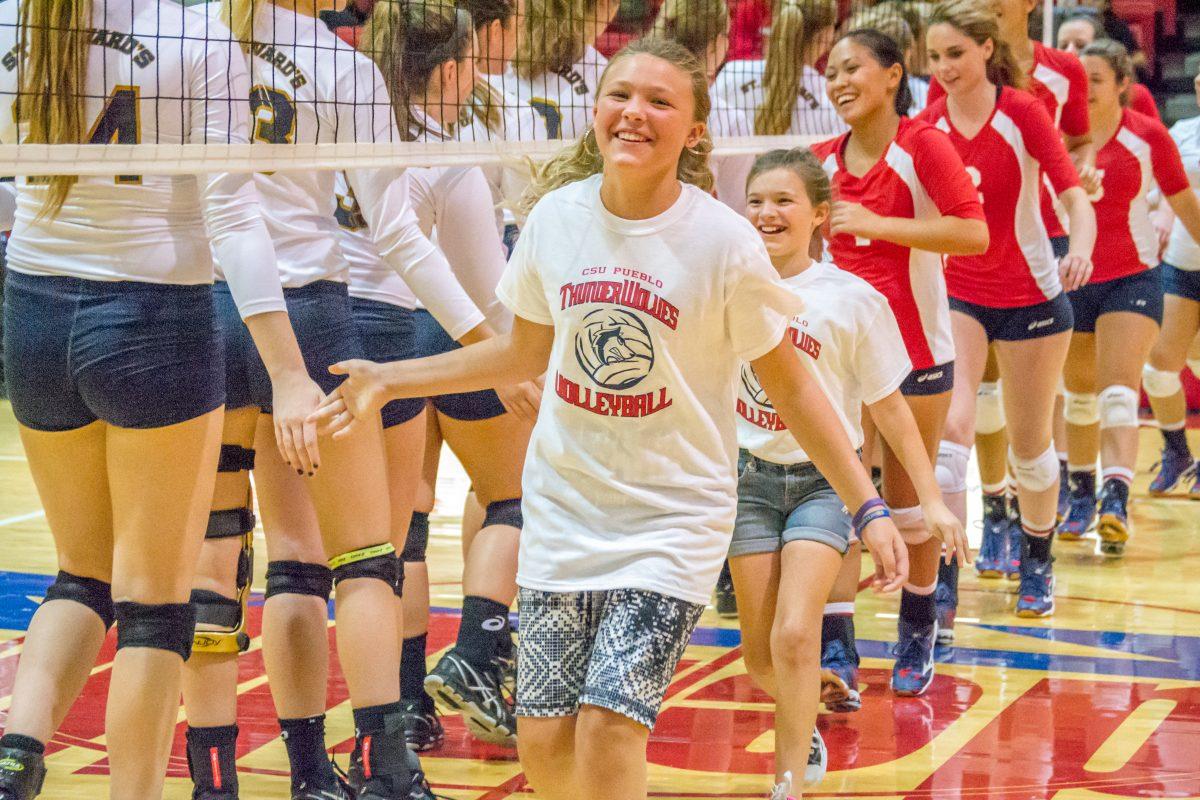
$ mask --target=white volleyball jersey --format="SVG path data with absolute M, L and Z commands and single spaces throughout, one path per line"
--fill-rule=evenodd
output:
M 1193 191 L 1200 195 L 1200 115 L 1179 121 L 1170 129 L 1170 133 L 1180 152 L 1190 185 Z M 1200 244 L 1193 239 L 1177 218 L 1172 229 L 1170 239 L 1163 257 L 1163 261 L 1180 269 L 1192 271 L 1200 271 Z
M 253 182 L 248 175 L 217 174 L 205 176 L 132 175 L 80 177 L 57 216 L 39 218 L 47 189 L 35 179 L 19 178 L 13 232 L 7 254 L 9 268 L 31 274 L 188 285 L 211 283 L 214 275 L 209 241 L 228 263 L 231 287 L 243 316 L 285 308 Z M 94 0 L 85 81 L 84 120 L 90 131 L 87 141 L 96 144 L 246 143 L 249 81 L 244 58 L 230 46 L 230 32 L 215 19 L 164 0 Z M 17 53 L 19 2 L 0 2 L 0 143 L 17 144 L 22 138 L 13 117 L 21 62 Z
M 803 65 L 798 93 L 787 135 L 836 136 L 846 131 L 847 127 L 828 98 L 825 77 L 810 65 Z M 713 95 L 721 98 L 725 105 L 745 110 L 754 125 L 754 117 L 767 98 L 764 82 L 765 60 L 754 59 L 728 62 L 718 76 L 712 90 Z
M 547 138 L 570 140 L 582 136 L 590 126 L 600 77 L 609 60 L 589 44 L 581 59 L 568 69 L 544 73 L 527 80 L 511 70 L 503 76 L 504 91 L 515 95 L 518 101 L 531 107 L 539 115 Z

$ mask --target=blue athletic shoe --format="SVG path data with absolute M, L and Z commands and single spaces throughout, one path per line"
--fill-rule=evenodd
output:
M 1053 613 L 1055 605 L 1053 596 L 1055 581 L 1052 566 L 1052 558 L 1044 561 L 1032 558 L 1026 551 L 1022 556 L 1016 615 L 1025 618 L 1036 618 L 1049 616 Z
M 821 656 L 821 700 L 829 711 L 837 713 L 846 713 L 856 711 L 861 707 L 861 697 L 858 689 L 857 662 L 857 655 L 849 650 L 841 640 L 835 639 L 827 643 Z
M 1123 555 L 1126 543 L 1130 535 L 1130 528 L 1127 509 L 1130 486 L 1121 480 L 1111 479 L 1105 482 L 1101 495 L 1099 517 L 1097 528 L 1100 554 L 1113 557 L 1119 557 Z
M 896 659 L 893 669 L 891 684 L 893 691 L 899 696 L 919 696 L 927 690 L 934 677 L 934 646 L 936 638 L 936 623 L 920 628 L 913 628 L 902 618 L 899 622 L 899 640 L 893 651 Z
M 1060 523 L 1065 519 L 1069 509 L 1070 503 L 1070 492 L 1069 469 L 1066 461 L 1060 460 L 1060 483 L 1057 503 L 1056 518 L 1056 522 Z
M 1181 452 L 1169 447 L 1164 447 L 1161 453 L 1160 461 L 1152 468 L 1157 470 L 1149 485 L 1149 493 L 1153 496 L 1165 496 L 1174 490 L 1181 480 L 1187 478 L 1194 468 L 1195 462 L 1190 454 Z
M 954 626 L 958 601 L 956 587 L 951 585 L 947 582 L 939 581 L 935 591 L 935 603 L 937 615 L 937 623 L 936 644 L 942 646 L 951 646 L 954 641 Z
M 1097 504 L 1095 493 L 1095 473 L 1079 471 L 1071 474 L 1071 489 L 1070 504 L 1067 514 L 1057 529 L 1057 536 L 1063 540 L 1075 541 L 1083 538 L 1096 524 Z
M 977 572 L 980 578 L 1000 578 L 1004 576 L 1004 564 L 1006 549 L 1005 536 L 1008 520 L 1003 497 L 984 497 L 984 513 L 982 521 L 982 538 L 975 562 Z
M 1023 534 L 1023 529 L 1018 519 L 1015 521 L 1010 519 L 1005 530 L 1005 551 L 1002 566 L 1005 578 L 1012 582 L 1020 578 L 1021 553 Z

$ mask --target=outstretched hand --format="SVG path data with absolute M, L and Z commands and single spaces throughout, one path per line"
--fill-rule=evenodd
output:
M 346 380 L 327 396 L 309 418 L 317 426 L 318 435 L 332 435 L 337 439 L 351 434 L 359 421 L 377 416 L 388 399 L 382 365 L 368 360 L 355 359 L 336 363 L 328 368 L 331 374 L 347 376 Z

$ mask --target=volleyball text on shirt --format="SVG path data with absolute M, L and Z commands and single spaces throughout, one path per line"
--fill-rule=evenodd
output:
M 546 138 L 571 140 L 583 135 L 590 125 L 600 77 L 609 60 L 592 46 L 587 44 L 580 60 L 569 68 L 542 73 L 527 81 L 510 68 L 503 77 L 504 92 L 515 96 L 520 103 L 529 105 L 540 117 Z

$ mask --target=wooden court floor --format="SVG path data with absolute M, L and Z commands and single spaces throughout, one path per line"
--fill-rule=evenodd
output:
M 894 699 L 887 688 L 897 600 L 862 594 L 858 607 L 863 708 L 853 715 L 822 714 L 819 724 L 830 750 L 830 773 L 810 796 L 889 798 L 1056 798 L 1062 800 L 1150 797 L 1200 798 L 1200 503 L 1145 498 L 1146 471 L 1156 457 L 1158 433 L 1144 428 L 1135 507 L 1135 535 L 1122 562 L 1105 562 L 1095 555 L 1092 541 L 1057 545 L 1058 611 L 1050 621 L 1019 620 L 1010 613 L 1015 600 L 1009 584 L 983 581 L 964 571 L 955 648 L 942 654 L 933 688 L 923 698 Z M 707 613 L 671 687 L 649 749 L 652 795 L 661 798 L 765 798 L 769 790 L 773 741 L 771 704 L 747 681 L 735 625 Z M 0 716 L 5 712 L 25 627 L 55 569 L 53 550 L 7 405 L 0 402 Z M 45 800 L 106 797 L 107 774 L 102 712 L 113 646 L 111 635 L 84 693 L 50 746 Z M 286 763 L 256 638 L 241 662 L 239 771 L 243 798 L 287 798 Z M 437 793 L 458 800 L 495 800 L 532 797 L 513 752 L 473 742 L 457 719 L 448 719 L 445 746 L 423 759 Z M 456 632 L 461 562 L 456 532 L 464 478 L 446 457 L 430 552 L 435 612 L 429 643 L 438 650 L 448 646 Z M 329 688 L 329 743 L 344 754 L 351 744 L 352 726 L 345 688 L 338 675 Z M 166 798 L 189 798 L 181 715 Z M 252 611 L 251 634 L 258 635 L 260 594 Z

